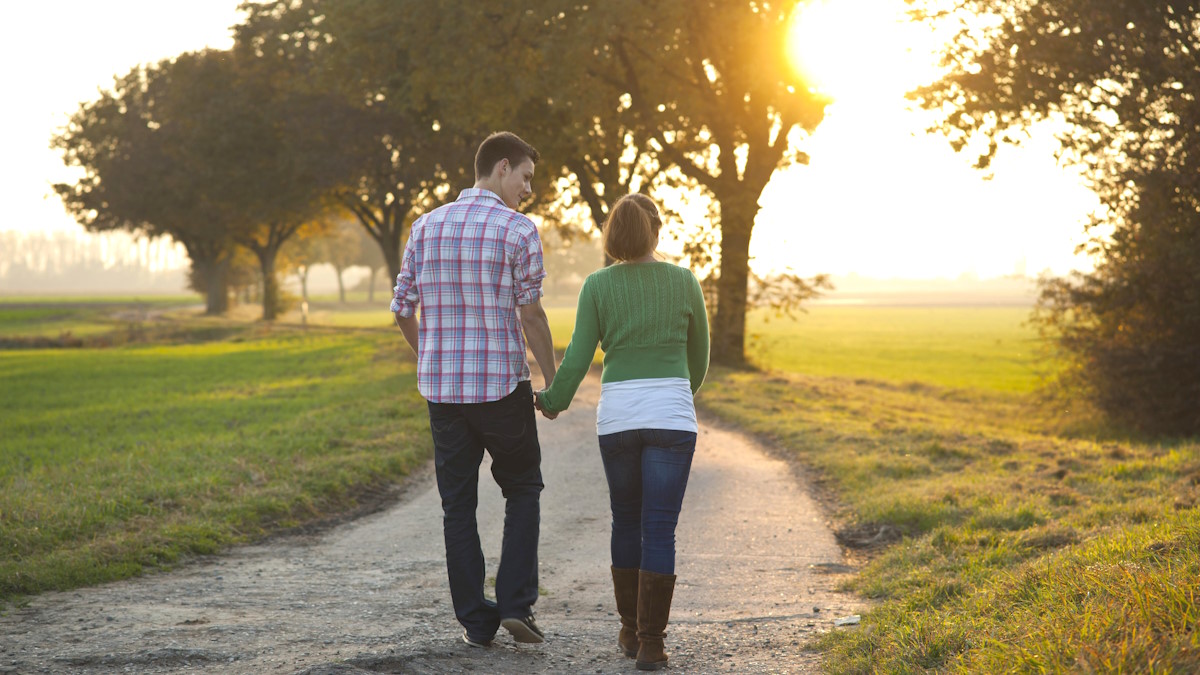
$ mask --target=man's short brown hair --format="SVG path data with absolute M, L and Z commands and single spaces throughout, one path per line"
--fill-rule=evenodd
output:
M 491 134 L 480 144 L 475 159 L 475 167 L 476 179 L 481 179 L 491 175 L 496 165 L 503 159 L 507 159 L 514 168 L 528 159 L 535 164 L 540 160 L 540 154 L 535 148 L 512 132 L 503 131 Z

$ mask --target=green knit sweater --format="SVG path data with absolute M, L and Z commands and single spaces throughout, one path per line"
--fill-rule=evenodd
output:
M 604 351 L 602 383 L 651 378 L 680 377 L 689 380 L 693 394 L 699 389 L 707 371 L 709 360 L 708 322 L 701 287 L 692 271 L 664 262 L 618 264 L 596 271 L 587 277 L 580 292 L 573 335 L 551 386 L 542 395 L 542 405 L 553 413 L 567 409 L 594 356 L 598 344 Z

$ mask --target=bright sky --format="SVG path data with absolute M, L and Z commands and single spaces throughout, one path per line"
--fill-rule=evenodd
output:
M 1058 273 L 1087 264 L 1073 255 L 1086 214 L 1097 204 L 1073 171 L 1056 166 L 1053 155 L 1056 144 L 1048 130 L 1036 134 L 1026 148 L 1003 150 L 995 165 L 995 180 L 986 181 L 940 137 L 925 136 L 923 115 L 907 110 L 903 92 L 934 77 L 930 52 L 940 37 L 900 19 L 904 0 L 814 0 L 814 10 L 798 19 L 796 41 L 800 64 L 837 100 L 806 147 L 812 163 L 779 172 L 764 194 L 751 249 L 756 269 L 789 267 L 805 275 L 824 272 L 885 278 L 987 277 L 1013 273 L 1022 263 L 1031 275 L 1048 267 Z M 11 103 L 0 110 L 0 123 L 7 133 L 0 136 L 0 191 L 5 207 L 0 229 L 81 230 L 64 211 L 49 185 L 72 178 L 47 141 L 73 110 L 136 64 L 155 61 L 206 46 L 227 47 L 231 42 L 229 27 L 239 21 L 238 0 L 59 0 L 52 3 L 24 2 L 5 8 L 10 34 L 0 45 Z
M 233 44 L 229 27 L 238 22 L 237 0 L 56 0 L 52 2 L 13 2 L 4 8 L 8 34 L 0 43 L 0 62 L 5 64 L 7 104 L 0 108 L 0 156 L 0 197 L 4 207 L 0 230 L 83 231 L 65 212 L 50 185 L 73 179 L 56 152 L 49 148 L 50 137 L 82 102 L 96 98 L 98 89 L 110 87 L 114 77 L 141 63 L 153 62 L 207 46 L 226 48 Z
M 1048 268 L 1059 274 L 1073 268 L 1089 268 L 1088 261 L 1073 254 L 1089 212 L 1099 205 L 1095 195 L 1081 184 L 1077 170 L 1057 166 L 1053 155 L 1058 145 L 1051 128 L 1036 129 L 1023 148 L 1002 147 L 993 165 L 995 178 L 987 181 L 966 156 L 955 154 L 943 137 L 925 134 L 927 114 L 909 110 L 904 92 L 937 79 L 935 49 L 950 37 L 906 20 L 903 0 L 814 0 L 795 17 L 792 52 L 796 65 L 836 100 L 806 146 L 811 164 L 778 172 L 764 193 L 750 253 L 765 267 L 793 266 L 801 274 L 853 272 L 879 278 L 955 278 L 966 273 L 988 278 L 1025 270 L 1032 276 Z

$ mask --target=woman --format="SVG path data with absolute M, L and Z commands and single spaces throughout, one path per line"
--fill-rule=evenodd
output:
M 537 394 L 537 407 L 552 416 L 566 409 L 589 368 L 598 343 L 604 352 L 601 398 L 597 410 L 597 428 L 613 516 L 611 541 L 612 575 L 621 625 L 617 643 L 627 656 L 636 657 L 639 670 L 658 670 L 669 661 L 663 645 L 675 580 L 675 532 L 698 433 L 693 397 L 706 375 L 709 353 L 708 323 L 700 284 L 689 270 L 655 259 L 661 221 L 657 207 L 645 194 L 631 194 L 616 202 L 604 230 L 604 248 L 618 263 L 589 275 L 580 292 L 573 336 L 551 386 Z

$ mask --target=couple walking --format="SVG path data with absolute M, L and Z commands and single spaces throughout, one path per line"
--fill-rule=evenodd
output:
M 485 139 L 475 155 L 476 186 L 461 192 L 457 200 L 421 216 L 413 225 L 390 306 L 406 341 L 418 356 L 418 389 L 428 402 L 438 488 L 442 500 L 447 566 L 453 605 L 467 645 L 486 647 L 502 625 L 517 642 L 536 643 L 545 640 L 531 610 L 538 597 L 537 559 L 542 481 L 535 409 L 551 420 L 567 408 L 600 345 L 605 353 L 597 426 L 600 452 L 610 491 L 612 578 L 620 621 L 618 647 L 644 670 L 656 670 L 668 664 L 663 642 L 674 588 L 675 531 L 696 443 L 697 425 L 693 399 L 708 367 L 708 325 L 701 289 L 691 271 L 654 259 L 661 222 L 656 206 L 643 194 L 628 195 L 615 203 L 604 229 L 604 250 L 619 263 L 589 275 L 580 293 L 574 331 L 560 368 L 555 366 L 551 332 L 541 302 L 544 271 L 540 237 L 531 220 L 515 210 L 529 194 L 539 152 L 514 134 L 502 131 Z M 493 603 L 484 596 L 485 565 L 476 524 L 479 470 L 485 449 L 492 456 L 492 473 L 505 498 L 504 534 Z M 543 374 L 547 388 L 533 392 L 526 355 L 526 342 Z

